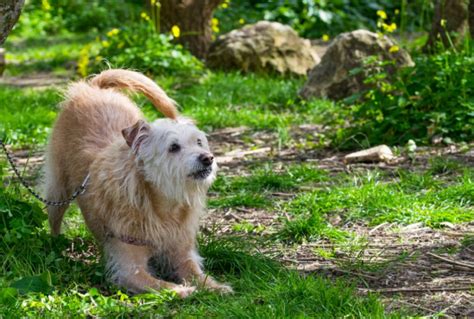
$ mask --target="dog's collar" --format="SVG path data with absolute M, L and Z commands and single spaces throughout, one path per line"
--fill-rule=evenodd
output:
M 107 237 L 110 238 L 115 238 L 126 244 L 137 246 L 144 246 L 151 247 L 155 246 L 153 242 L 149 240 L 141 239 L 135 237 L 124 235 L 117 236 L 112 233 L 111 231 L 107 232 Z
M 137 238 L 130 236 L 122 235 L 117 237 L 119 240 L 127 244 L 137 246 L 152 246 L 154 245 L 150 241 Z

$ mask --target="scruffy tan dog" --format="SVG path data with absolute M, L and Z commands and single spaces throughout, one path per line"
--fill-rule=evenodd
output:
M 104 249 L 110 277 L 114 282 L 133 292 L 142 292 L 151 289 L 169 288 L 175 291 L 182 297 L 186 297 L 196 289 L 191 283 L 222 292 L 233 291 L 228 285 L 220 284 L 203 272 L 196 244 L 199 217 L 205 208 L 205 198 L 207 190 L 215 178 L 217 166 L 210 151 L 206 137 L 190 120 L 179 117 L 173 101 L 152 80 L 137 72 L 116 69 L 105 71 L 88 81 L 72 84 L 69 88 L 58 119 L 55 125 L 47 152 L 46 173 L 46 195 L 49 200 L 58 201 L 66 199 L 82 182 L 86 175 L 90 173 L 90 179 L 85 193 L 76 199 L 83 214 L 87 225 Z M 147 123 L 136 105 L 126 96 L 118 91 L 119 88 L 142 93 L 168 118 Z M 149 266 L 151 259 L 159 260 L 168 269 L 179 284 L 159 279 L 153 275 Z M 58 235 L 66 206 L 48 208 L 49 220 L 53 235 Z

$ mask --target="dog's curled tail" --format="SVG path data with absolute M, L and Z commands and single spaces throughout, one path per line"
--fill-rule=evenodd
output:
M 177 119 L 178 113 L 174 101 L 153 81 L 151 79 L 140 73 L 128 70 L 120 69 L 110 69 L 102 72 L 90 80 L 90 83 L 101 88 L 119 88 L 126 89 L 144 94 L 162 114 L 171 119 Z

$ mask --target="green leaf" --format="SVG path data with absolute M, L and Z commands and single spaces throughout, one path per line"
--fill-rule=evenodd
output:
M 21 293 L 24 294 L 30 292 L 40 292 L 46 294 L 50 294 L 53 290 L 51 274 L 49 271 L 37 276 L 33 276 L 25 277 L 19 280 L 12 283 L 10 287 L 15 288 Z
M 18 292 L 17 289 L 9 287 L 5 288 L 0 288 L 0 303 L 3 304 L 10 304 L 14 303 L 17 299 Z

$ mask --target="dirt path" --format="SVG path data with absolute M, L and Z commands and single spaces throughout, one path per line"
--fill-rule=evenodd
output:
M 58 76 L 48 72 L 40 73 L 29 74 L 25 76 L 6 76 L 0 77 L 0 85 L 4 85 L 21 88 L 25 87 L 32 88 L 48 88 L 52 86 L 63 86 L 67 84 L 71 80 L 72 74 L 70 75 Z

